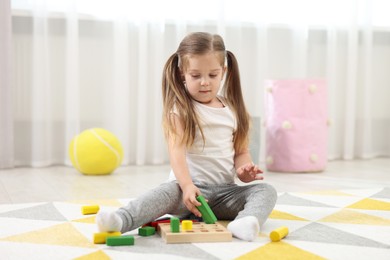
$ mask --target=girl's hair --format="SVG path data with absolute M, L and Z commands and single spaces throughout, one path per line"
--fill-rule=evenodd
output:
M 218 35 L 200 32 L 190 34 L 183 39 L 175 53 L 171 55 L 164 66 L 162 84 L 163 108 L 163 127 L 166 138 L 175 137 L 177 133 L 172 112 L 178 113 L 184 132 L 181 142 L 188 147 L 192 145 L 194 141 L 197 127 L 198 126 L 204 141 L 203 131 L 200 126 L 198 117 L 194 108 L 193 101 L 184 84 L 184 80 L 181 72 L 186 70 L 188 63 L 188 59 L 194 55 L 202 55 L 213 51 L 219 59 L 221 66 L 225 67 L 225 58 L 227 61 L 227 68 L 225 81 L 220 93 L 225 99 L 227 103 L 234 113 L 237 121 L 237 129 L 234 135 L 234 147 L 237 152 L 248 147 L 249 137 L 250 118 L 245 106 L 242 94 L 238 64 L 236 59 L 232 52 L 226 51 L 222 37 Z

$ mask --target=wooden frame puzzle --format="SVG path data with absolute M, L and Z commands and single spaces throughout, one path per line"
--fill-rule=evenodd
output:
M 188 230 L 183 231 L 180 224 L 180 232 L 171 232 L 170 223 L 160 223 L 158 227 L 158 232 L 166 243 L 189 243 L 196 242 L 194 243 L 205 242 L 228 242 L 232 241 L 232 233 L 225 228 L 224 226 L 217 222 L 213 224 L 207 224 L 203 222 L 194 222 L 192 230 L 186 231 Z

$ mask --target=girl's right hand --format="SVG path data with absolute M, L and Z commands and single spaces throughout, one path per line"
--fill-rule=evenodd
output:
M 183 202 L 189 211 L 190 211 L 195 215 L 198 217 L 201 217 L 201 213 L 200 212 L 197 208 L 199 206 L 201 206 L 201 203 L 195 198 L 200 195 L 201 195 L 201 193 L 199 189 L 193 184 L 189 184 L 183 187 L 182 186 L 183 196 Z

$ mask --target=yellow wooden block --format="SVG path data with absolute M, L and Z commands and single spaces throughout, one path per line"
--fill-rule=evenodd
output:
M 285 225 L 274 230 L 270 233 L 270 238 L 273 242 L 277 242 L 279 241 L 287 235 L 289 231 L 287 227 Z
M 193 227 L 192 223 L 193 224 L 194 223 L 190 220 L 183 220 L 181 224 L 182 224 L 182 230 L 185 231 L 192 231 Z
M 90 205 L 88 206 L 82 206 L 81 210 L 83 215 L 94 214 L 95 214 L 99 211 L 100 207 L 97 205 Z
M 95 233 L 93 237 L 93 240 L 94 244 L 105 244 L 106 242 L 107 237 L 121 236 L 121 232 L 117 231 L 118 232 L 107 232 Z

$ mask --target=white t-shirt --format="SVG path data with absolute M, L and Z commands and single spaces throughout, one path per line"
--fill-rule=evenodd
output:
M 194 183 L 209 184 L 221 184 L 234 183 L 235 170 L 234 165 L 234 151 L 233 134 L 237 127 L 237 122 L 233 113 L 223 100 L 223 97 L 218 97 L 225 106 L 222 108 L 216 108 L 207 106 L 193 100 L 196 111 L 198 114 L 205 139 L 204 143 L 199 128 L 197 130 L 194 143 L 187 151 L 186 158 L 190 174 Z M 171 181 L 176 179 L 172 170 L 168 179 Z

